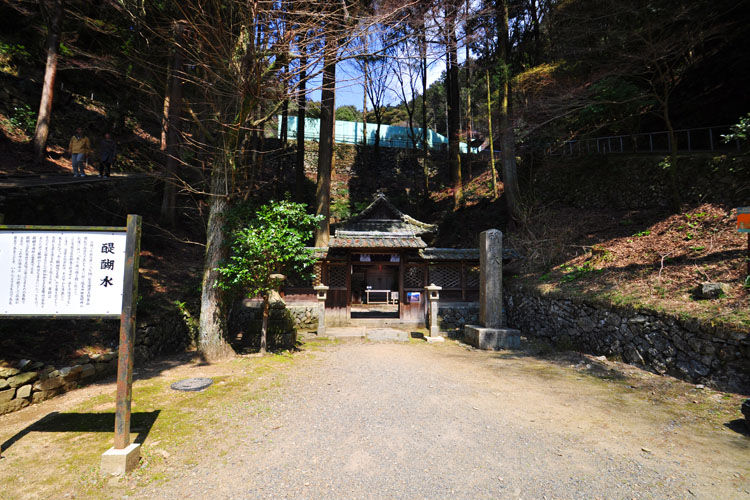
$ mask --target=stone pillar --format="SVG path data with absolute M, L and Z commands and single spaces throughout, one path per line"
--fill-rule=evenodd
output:
M 425 287 L 425 296 L 428 307 L 428 313 L 429 331 L 430 337 L 437 337 L 439 333 L 438 316 L 438 311 L 439 291 L 442 290 L 442 287 L 431 284 Z
M 502 273 L 502 232 L 496 229 L 492 229 L 480 233 L 479 242 L 480 248 L 480 323 L 486 328 L 501 328 L 503 324 Z
M 317 293 L 318 307 L 318 321 L 317 336 L 323 336 L 326 334 L 325 317 L 325 303 L 327 296 L 327 292 L 329 289 L 329 287 L 323 284 L 314 287 Z
M 464 338 L 466 342 L 478 348 L 492 350 L 516 348 L 520 347 L 520 331 L 504 327 L 502 287 L 502 232 L 496 229 L 480 232 L 480 325 L 465 325 L 464 330 Z

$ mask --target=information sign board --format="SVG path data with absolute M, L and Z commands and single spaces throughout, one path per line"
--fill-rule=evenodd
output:
M 126 256 L 126 232 L 103 231 L 2 230 L 0 234 L 0 315 L 25 316 L 51 315 L 58 316 L 119 316 L 122 310 L 123 296 L 123 284 Z
M 113 316 L 120 318 L 114 446 L 102 455 L 102 471 L 124 473 L 133 469 L 138 463 L 140 443 L 130 443 L 130 432 L 133 364 L 139 255 L 142 218 L 137 215 L 127 215 L 127 227 L 4 226 L 0 226 L 0 316 L 40 317 Z

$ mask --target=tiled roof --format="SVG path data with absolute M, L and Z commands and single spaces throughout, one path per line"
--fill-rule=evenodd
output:
M 329 240 L 329 248 L 422 248 L 426 247 L 426 243 L 420 238 L 416 236 L 399 236 L 385 235 L 383 233 L 374 236 L 368 235 L 346 237 L 342 237 L 338 234 Z
M 365 233 L 369 236 L 389 235 L 396 236 L 411 236 L 423 234 L 425 232 L 423 228 L 400 220 L 364 220 L 360 221 L 344 223 L 334 231 L 337 236 L 350 237 L 359 235 Z
M 420 257 L 426 260 L 479 260 L 479 248 L 473 248 L 455 249 L 453 248 L 423 248 L 418 251 Z M 503 248 L 503 260 L 506 261 L 514 259 L 520 259 L 521 255 L 516 250 L 508 248 Z
M 419 237 L 407 238 L 345 238 L 333 237 L 329 242 L 329 247 L 312 247 L 313 256 L 318 259 L 325 259 L 330 257 L 329 252 L 330 247 L 339 248 L 419 248 L 418 253 L 421 258 L 432 261 L 443 260 L 479 260 L 479 249 L 473 248 L 427 248 L 423 241 Z M 503 261 L 523 258 L 515 249 L 504 248 L 503 253 Z M 345 253 L 339 257 L 345 257 Z
M 461 249 L 447 248 L 425 248 L 418 251 L 420 257 L 426 260 L 479 260 L 479 248 L 465 248 Z
M 400 236 L 418 236 L 436 232 L 437 226 L 419 221 L 399 211 L 383 194 L 379 193 L 373 202 L 359 214 L 346 221 L 342 222 L 335 231 L 336 236 L 353 237 L 359 236 L 350 233 L 387 233 Z M 377 236 L 376 234 L 365 234 L 364 237 Z M 376 217 L 379 212 L 379 218 Z

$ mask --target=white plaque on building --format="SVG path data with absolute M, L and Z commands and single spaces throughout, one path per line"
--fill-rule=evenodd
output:
M 27 315 L 119 315 L 122 309 L 123 283 L 126 258 L 126 232 L 3 230 L 0 234 L 0 315 L 22 316 Z

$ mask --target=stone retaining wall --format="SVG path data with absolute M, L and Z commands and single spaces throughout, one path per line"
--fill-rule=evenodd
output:
M 643 366 L 660 374 L 669 374 L 692 382 L 709 383 L 721 389 L 745 393 L 750 392 L 750 337 L 747 332 L 739 332 L 690 319 L 682 319 L 663 313 L 612 307 L 606 308 L 582 301 L 542 297 L 518 288 L 510 288 L 505 295 L 509 326 L 520 329 L 523 335 L 544 339 L 566 349 L 575 348 L 599 355 L 618 357 L 629 363 Z
M 22 360 L 12 367 L 0 362 L 0 415 L 12 412 L 114 374 L 117 372 L 117 350 L 113 350 L 101 354 L 85 355 L 72 361 L 70 365 L 58 368 L 40 361 Z M 178 312 L 166 312 L 153 320 L 146 319 L 138 324 L 135 339 L 135 364 L 139 365 L 158 356 L 184 349 L 190 342 L 190 335 L 184 320 Z
M 234 308 L 230 323 L 230 333 L 233 338 L 241 338 L 241 346 L 251 348 L 259 348 L 262 323 L 262 302 L 255 300 L 244 300 Z M 271 349 L 289 349 L 294 347 L 296 342 L 296 330 L 294 317 L 286 306 L 283 300 L 272 301 L 269 305 L 269 317 L 267 333 L 267 347 Z
M 316 331 L 318 324 L 318 303 L 301 303 L 287 304 L 287 309 L 291 315 L 294 323 L 294 328 L 298 330 L 311 331 Z
M 46 365 L 42 362 L 33 362 L 29 360 L 22 360 L 14 367 L 0 366 L 0 415 L 12 412 L 71 390 L 100 378 L 116 373 L 117 369 L 117 358 L 116 353 L 110 352 L 100 355 L 84 356 L 75 360 L 75 364 L 58 369 L 50 365 Z
M 440 329 L 445 331 L 458 329 L 462 330 L 464 325 L 469 324 L 479 325 L 479 302 L 459 303 L 442 303 L 438 302 L 438 324 Z

